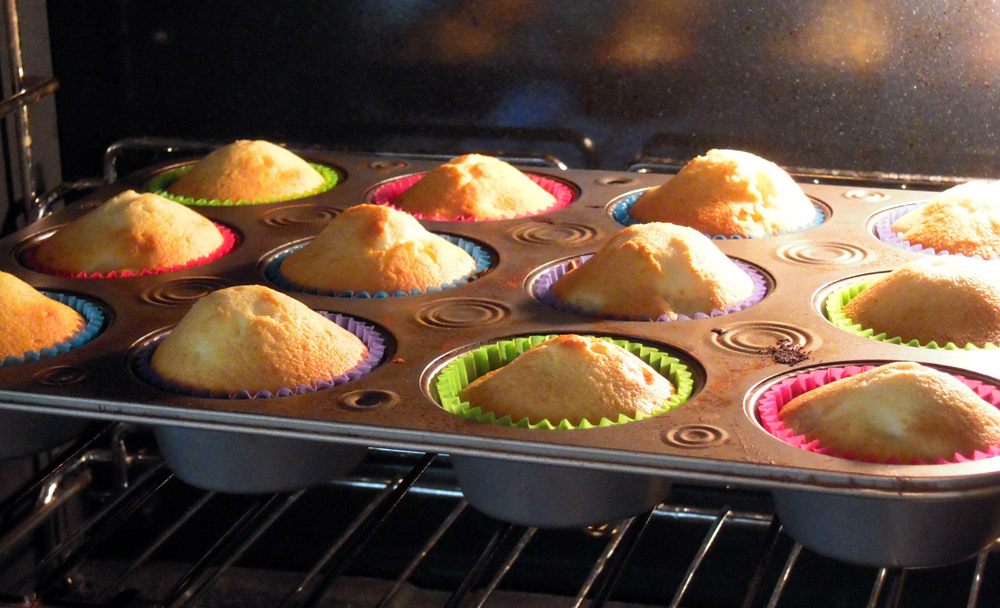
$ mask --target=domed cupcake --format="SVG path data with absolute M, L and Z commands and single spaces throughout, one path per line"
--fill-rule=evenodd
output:
M 405 213 L 385 206 L 364 204 L 346 209 L 304 247 L 288 255 L 280 264 L 280 274 L 298 286 L 332 292 L 407 292 L 441 286 L 469 275 L 477 270 L 477 261 L 461 247 L 424 229 L 416 219 Z
M 250 202 L 280 200 L 310 195 L 322 189 L 327 183 L 327 178 L 307 162 L 292 152 L 270 142 L 259 140 L 239 140 L 215 150 L 197 162 L 165 190 L 170 194 L 197 200 L 242 201 Z
M 227 393 L 266 391 L 276 392 L 280 389 L 313 384 L 343 375 L 364 361 L 369 350 L 358 337 L 291 297 L 259 285 L 228 287 L 199 299 L 156 348 L 151 360 L 152 370 L 164 379 L 184 387 Z
M 469 154 L 454 159 L 430 171 L 392 201 L 392 205 L 404 211 L 429 219 L 504 219 L 542 213 L 554 207 L 557 203 L 556 197 L 511 165 L 496 158 L 475 154 Z
M 953 376 L 913 362 L 898 362 L 877 367 L 827 383 L 802 393 L 783 404 L 776 415 L 791 432 L 849 457 L 880 462 L 919 462 L 952 461 L 957 454 L 969 458 L 977 451 L 984 452 L 1000 444 L 1000 411 L 977 395 L 971 388 Z
M 621 417 L 634 418 L 649 415 L 664 406 L 675 393 L 675 388 L 667 379 L 630 352 L 606 340 L 575 335 L 561 335 L 528 350 L 503 367 L 493 370 L 478 378 L 459 392 L 460 399 L 485 412 L 492 412 L 498 419 L 508 416 L 515 422 L 526 418 L 531 424 L 546 420 L 555 422 L 565 420 L 572 425 L 579 425 L 585 420 L 595 425 L 603 419 L 617 421 Z
M 40 243 L 32 255 L 31 264 L 44 271 L 59 274 L 139 273 L 185 266 L 208 260 L 223 254 L 233 245 L 232 233 L 224 232 L 210 220 L 181 204 L 151 193 L 140 194 L 132 190 L 127 190 L 59 229 Z
M 773 163 L 751 153 L 735 150 L 713 149 L 691 161 L 663 185 L 644 192 L 630 209 L 630 215 L 641 222 L 667 222 L 690 227 L 711 236 L 765 237 L 810 227 L 823 218 L 810 200 L 786 172 Z
M 755 292 L 755 283 L 748 274 L 722 253 L 708 237 L 691 228 L 665 223 L 655 222 L 630 226 L 617 234 L 587 261 L 566 273 L 552 285 L 551 292 L 559 301 L 575 306 L 588 313 L 634 318 L 639 317 L 676 319 L 680 315 L 691 317 L 698 313 L 708 314 L 713 310 L 721 310 L 748 300 Z
M 911 244 L 941 252 L 986 258 L 1000 257 L 1000 182 L 974 181 L 956 186 L 938 194 L 931 201 L 900 217 L 891 224 L 891 230 L 899 238 Z
M 69 306 L 46 296 L 12 274 L 0 272 L 0 362 L 8 357 L 22 357 L 29 352 L 34 352 L 70 339 L 86 327 L 87 321 L 81 314 Z
M 927 257 L 906 263 L 873 283 L 848 301 L 840 308 L 847 322 L 860 325 L 864 330 L 871 329 L 874 335 L 884 334 L 887 339 L 899 338 L 904 344 L 913 341 L 922 344 L 933 342 L 940 346 L 952 343 L 961 348 L 969 344 L 982 348 L 988 344 L 1000 345 L 1000 276 L 982 261 L 951 257 Z

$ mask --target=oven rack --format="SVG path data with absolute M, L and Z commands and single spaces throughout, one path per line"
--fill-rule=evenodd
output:
M 476 606 L 668 607 L 727 606 L 778 608 L 797 605 L 889 607 L 926 606 L 992 606 L 1000 599 L 995 548 L 953 566 L 913 570 L 855 567 L 817 556 L 787 538 L 770 508 L 768 494 L 679 486 L 652 512 L 596 529 L 552 531 L 505 524 L 486 517 L 467 505 L 453 483 L 447 455 L 377 449 L 350 477 L 316 488 L 285 494 L 236 496 L 197 490 L 174 478 L 159 459 L 147 430 L 115 423 L 66 449 L 51 464 L 0 503 L 0 607 L 173 608 L 183 606 L 279 606 L 286 608 L 321 606 Z

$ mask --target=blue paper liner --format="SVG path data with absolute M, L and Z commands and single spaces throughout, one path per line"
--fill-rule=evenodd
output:
M 203 398 L 226 399 L 266 399 L 307 393 L 329 388 L 355 380 L 367 374 L 379 364 L 385 353 L 385 339 L 373 325 L 349 316 L 318 311 L 322 315 L 353 334 L 363 342 L 368 350 L 367 355 L 353 368 L 342 375 L 319 381 L 309 385 L 299 385 L 295 387 L 283 387 L 274 392 L 264 389 L 251 394 L 249 390 L 243 390 L 236 392 L 216 391 L 183 385 L 163 378 L 152 368 L 151 359 L 156 348 L 167 334 L 158 337 L 142 347 L 137 353 L 135 360 L 135 368 L 140 378 L 159 389 L 171 392 Z
M 927 255 L 937 255 L 942 256 L 953 255 L 973 259 L 991 261 L 1000 260 L 1000 256 L 996 256 L 985 258 L 979 255 L 968 256 L 960 253 L 953 254 L 946 250 L 936 250 L 932 247 L 925 247 L 919 244 L 903 239 L 890 228 L 898 219 L 931 201 L 926 201 L 921 203 L 914 203 L 891 209 L 879 215 L 874 224 L 875 235 L 880 241 L 895 247 Z
M 493 262 L 491 255 L 487 250 L 472 241 L 445 234 L 436 234 L 440 237 L 460 247 L 474 259 L 476 266 L 474 271 L 455 280 L 438 286 L 433 286 L 423 290 L 414 288 L 408 292 L 400 290 L 389 293 L 385 291 L 374 292 L 345 290 L 341 291 L 328 290 L 301 285 L 286 278 L 280 271 L 280 265 L 290 254 L 304 247 L 307 243 L 300 244 L 289 248 L 275 256 L 265 267 L 266 278 L 283 289 L 315 295 L 364 299 L 376 299 L 408 296 L 439 292 L 466 284 L 477 278 L 492 266 Z
M 558 264 L 540 274 L 531 285 L 532 294 L 540 301 L 558 310 L 578 315 L 612 320 L 656 322 L 666 322 L 707 318 L 721 316 L 740 311 L 760 302 L 767 294 L 767 283 L 762 273 L 747 263 L 737 260 L 731 260 L 752 279 L 754 287 L 751 296 L 742 302 L 722 309 L 714 309 L 706 313 L 697 313 L 693 316 L 678 314 L 675 320 L 664 314 L 655 319 L 647 316 L 628 316 L 600 314 L 563 301 L 551 293 L 551 287 L 568 272 L 572 266 L 586 263 L 594 254 L 588 254 Z
M 103 327 L 105 319 L 103 311 L 96 305 L 82 298 L 58 293 L 42 291 L 42 294 L 75 310 L 84 317 L 86 323 L 82 329 L 68 339 L 57 343 L 49 347 L 45 347 L 36 351 L 28 351 L 19 357 L 11 355 L 4 358 L 0 363 L 0 367 L 19 364 L 53 356 L 67 352 L 88 342 L 98 335 Z
M 822 224 L 826 219 L 825 209 L 820 205 L 813 203 L 816 214 L 815 218 L 808 224 L 796 229 L 779 231 L 778 233 L 758 236 L 728 235 L 715 235 L 704 233 L 710 238 L 716 240 L 767 238 L 806 231 Z M 645 190 L 628 195 L 615 203 L 611 209 L 612 218 L 620 224 L 627 227 L 636 224 L 643 223 L 631 215 L 630 210 Z

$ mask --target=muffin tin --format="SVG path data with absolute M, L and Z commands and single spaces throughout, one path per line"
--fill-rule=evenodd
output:
M 813 229 L 769 238 L 716 240 L 724 253 L 761 271 L 768 289 L 763 301 L 730 314 L 673 321 L 624 321 L 588 318 L 553 308 L 532 296 L 530 283 L 540 270 L 554 263 L 590 254 L 623 226 L 612 217 L 613 207 L 626 197 L 669 179 L 667 175 L 524 168 L 571 185 L 577 195 L 571 205 L 539 216 L 499 221 L 423 221 L 428 230 L 482 244 L 495 262 L 475 280 L 443 291 L 388 298 L 356 298 L 289 292 L 310 307 L 366 320 L 383 333 L 389 347 L 381 363 L 365 377 L 324 390 L 273 399 L 213 399 L 173 394 L 146 384 L 134 371 L 135 354 L 148 339 L 176 324 L 196 298 L 222 287 L 253 282 L 275 287 L 264 272 L 275 253 L 313 236 L 342 209 L 365 202 L 380 185 L 437 167 L 438 160 L 343 154 L 303 154 L 309 160 L 338 170 L 341 183 L 327 192 L 301 199 L 242 207 L 195 207 L 198 211 L 237 232 L 238 244 L 230 254 L 203 265 L 158 275 L 108 279 L 77 279 L 36 273 L 19 262 L 26 249 L 57 227 L 126 188 L 143 189 L 151 177 L 178 164 L 162 165 L 131 176 L 0 241 L 0 269 L 16 274 L 37 288 L 81 296 L 99 303 L 107 311 L 107 328 L 90 343 L 53 358 L 0 368 L 0 408 L 56 415 L 142 422 L 161 429 L 188 429 L 358 447 L 383 446 L 447 452 L 485 466 L 459 478 L 502 476 L 510 463 L 521 481 L 536 489 L 572 470 L 599 473 L 575 483 L 576 501 L 614 508 L 616 480 L 647 479 L 638 492 L 664 493 L 670 480 L 772 489 L 780 517 L 794 537 L 819 552 L 856 562 L 907 567 L 954 561 L 984 548 L 1000 534 L 1000 459 L 925 466 L 863 463 L 803 451 L 768 434 L 756 418 L 755 401 L 766 388 L 789 374 L 817 367 L 913 360 L 998 384 L 1000 352 L 926 349 L 869 340 L 834 327 L 820 312 L 826 295 L 838 282 L 889 270 L 919 254 L 878 241 L 872 219 L 890 209 L 928 199 L 930 192 L 806 183 L 803 189 L 825 213 L 825 221 Z M 617 337 L 648 344 L 682 358 L 695 373 L 695 392 L 688 402 L 665 414 L 630 423 L 578 430 L 536 430 L 481 423 L 448 413 L 435 402 L 435 375 L 458 354 L 507 337 L 553 333 L 576 333 Z M 499 517 L 543 525 L 575 525 L 586 519 L 561 522 L 523 498 L 513 501 L 469 487 L 472 503 Z M 626 516 L 613 508 L 603 518 Z M 225 489 L 240 488 L 238 476 Z

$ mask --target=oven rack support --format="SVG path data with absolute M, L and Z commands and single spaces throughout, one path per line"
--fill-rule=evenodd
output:
M 460 492 L 439 476 L 448 469 L 446 455 L 376 450 L 359 472 L 326 488 L 271 495 L 246 496 L 221 526 L 211 529 L 207 550 L 178 569 L 160 592 L 137 589 L 134 575 L 161 559 L 160 553 L 214 502 L 227 497 L 186 487 L 189 498 L 174 518 L 153 533 L 147 546 L 115 564 L 116 572 L 98 583 L 93 576 L 106 567 L 101 546 L 131 520 L 170 498 L 170 488 L 184 485 L 163 466 L 142 429 L 115 423 L 73 446 L 0 505 L 0 607 L 182 607 L 217 604 L 234 573 L 247 569 L 241 562 L 273 528 L 287 526 L 296 506 L 323 489 L 364 490 L 368 498 L 307 569 L 295 573 L 286 587 L 275 591 L 276 607 L 299 608 L 330 605 L 342 579 L 350 577 L 359 554 L 370 549 L 381 528 L 400 513 L 402 503 L 416 495 L 446 500 L 449 507 L 438 522 L 423 521 L 425 540 L 410 553 L 396 573 L 380 582 L 379 593 L 366 606 L 388 607 L 408 605 L 404 591 L 413 591 L 415 574 L 471 511 Z M 578 607 L 647 606 L 620 598 L 632 595 L 624 586 L 629 578 L 638 545 L 677 526 L 694 526 L 703 531 L 699 546 L 688 556 L 688 565 L 669 594 L 653 605 L 680 608 L 692 605 L 691 593 L 719 549 L 721 536 L 734 530 L 751 531 L 760 540 L 746 557 L 753 565 L 750 576 L 732 583 L 742 587 L 734 596 L 742 608 L 777 608 L 794 605 L 786 589 L 807 573 L 798 572 L 806 550 L 786 537 L 772 512 L 734 507 L 724 501 L 710 506 L 669 500 L 649 513 L 586 532 L 604 546 L 589 563 L 588 572 L 572 597 L 561 596 L 557 605 Z M 512 605 L 506 580 L 535 545 L 547 542 L 545 531 L 483 519 L 486 528 L 473 547 L 474 557 L 451 587 L 438 590 L 433 604 L 449 608 Z M 924 574 L 918 570 L 867 569 L 870 585 L 864 605 L 868 608 L 902 607 L 906 581 Z M 989 605 L 979 602 L 992 552 L 985 551 L 966 565 L 970 573 L 963 605 L 968 608 Z M 54 537 L 43 534 L 82 495 L 99 496 L 91 511 Z M 27 569 L 15 567 L 16 557 L 30 547 L 37 555 Z M 829 569 L 846 567 L 830 561 Z

